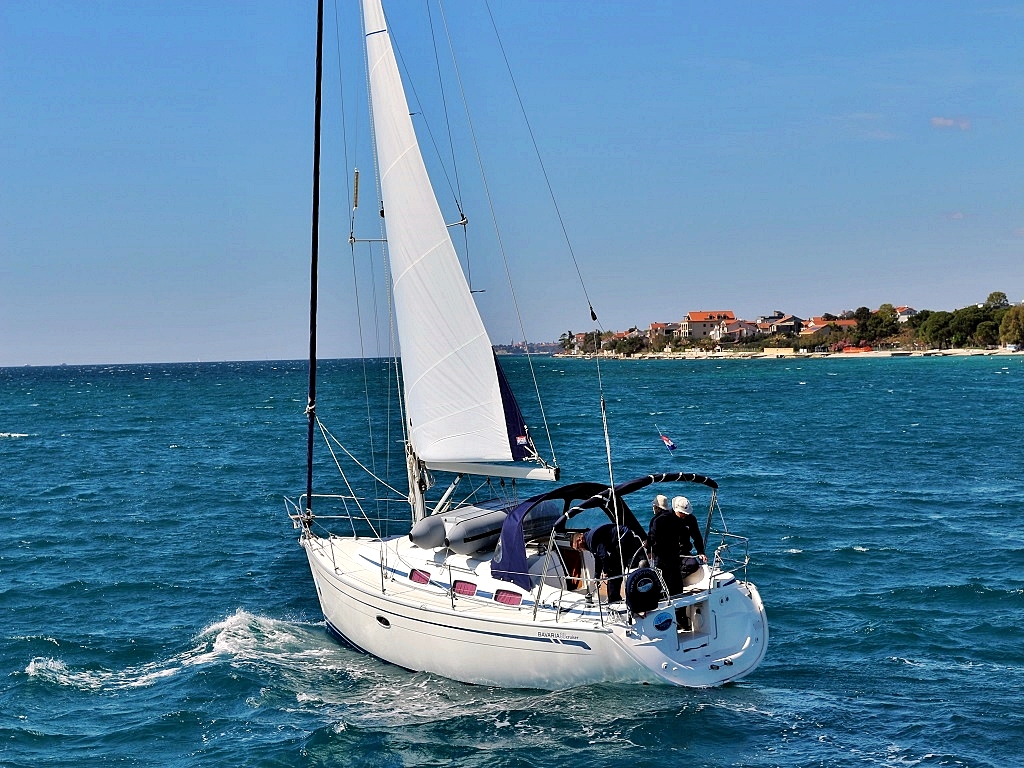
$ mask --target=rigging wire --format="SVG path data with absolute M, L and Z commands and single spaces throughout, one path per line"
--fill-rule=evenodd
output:
M 482 292 L 473 289 L 471 262 L 467 226 L 467 219 L 460 205 L 462 194 L 450 118 L 447 106 L 447 98 L 441 71 L 440 59 L 431 10 L 431 0 L 426 0 L 426 8 L 437 73 L 439 90 L 441 97 L 442 106 L 449 143 L 453 173 L 456 187 L 456 202 L 460 215 L 464 243 L 463 244 L 466 257 L 467 277 L 470 293 Z
M 455 54 L 442 2 L 438 0 L 440 12 L 452 58 L 453 66 L 461 95 L 485 194 L 488 204 L 499 250 L 506 275 L 512 302 L 526 349 L 526 354 L 552 458 L 552 463 L 557 466 L 557 460 L 533 362 L 529 349 L 525 327 L 512 279 L 508 260 L 502 239 L 493 200 L 485 172 L 479 145 L 468 106 L 468 101 Z
M 462 215 L 461 203 L 449 175 L 436 140 L 430 127 L 430 123 L 426 118 L 424 110 L 409 69 L 406 65 L 393 30 L 388 29 L 394 52 L 401 68 L 405 73 L 404 82 L 408 84 L 417 107 L 418 111 L 410 113 L 410 117 L 420 116 L 431 142 L 434 151 L 438 158 L 444 176 L 450 192 L 459 211 Z
M 587 303 L 591 318 L 598 330 L 595 334 L 595 356 L 603 427 L 604 431 L 610 485 L 614 489 L 614 478 L 612 467 L 611 445 L 608 431 L 606 405 L 600 368 L 600 337 L 604 330 L 595 311 L 580 268 L 562 215 L 533 130 L 528 117 L 523 100 L 517 85 L 488 0 L 483 0 L 514 91 L 536 155 L 543 176 L 571 258 Z
M 380 213 L 378 222 L 383 274 L 387 304 L 390 345 L 389 354 L 393 370 L 388 372 L 386 436 L 387 450 L 386 466 L 390 478 L 391 456 L 391 425 L 392 421 L 391 406 L 393 401 L 397 401 L 402 427 L 403 441 L 407 443 L 409 438 L 404 407 L 398 361 L 398 349 L 397 330 L 395 324 L 395 311 L 392 291 L 386 287 L 391 285 L 390 265 L 387 248 L 379 162 L 375 140 L 375 127 L 373 113 L 368 54 L 364 44 L 362 48 L 369 120 L 375 187 Z M 375 329 L 379 329 L 379 318 L 377 314 L 377 299 L 376 282 L 374 278 Z M 365 16 L 360 2 L 360 29 L 365 30 Z M 389 504 L 387 519 L 391 517 Z M 380 348 L 378 336 L 378 353 Z
M 345 118 L 344 73 L 341 57 L 340 23 L 337 0 L 334 0 L 337 61 L 339 77 L 339 93 L 344 170 L 347 200 L 350 208 L 350 235 L 349 239 L 354 295 L 363 383 L 370 456 L 372 470 L 371 475 L 377 481 L 376 454 L 374 442 L 374 433 L 370 400 L 361 305 L 356 257 L 355 245 L 353 237 L 355 212 L 358 204 L 358 170 L 356 170 L 351 188 L 347 171 L 349 164 L 347 125 Z M 378 520 L 380 516 L 379 500 L 375 504 Z
M 365 337 L 359 298 L 357 258 L 355 247 L 356 240 L 354 232 L 359 196 L 359 168 L 353 164 L 353 184 L 350 191 L 348 177 L 345 173 L 346 187 L 350 206 L 349 229 L 350 257 L 352 265 L 356 304 L 359 327 L 360 356 L 363 369 L 364 393 L 367 405 L 371 460 L 376 480 L 376 456 L 371 418 Z M 385 421 L 385 454 L 384 458 L 385 478 L 391 479 L 391 446 L 390 433 L 391 411 L 390 379 L 386 372 L 382 375 L 382 368 L 378 365 L 376 369 L 377 389 L 382 392 L 387 386 Z M 381 355 L 380 327 L 380 315 L 376 276 L 372 247 L 368 249 L 368 263 L 373 313 L 373 350 L 376 358 Z M 342 128 L 346 172 L 349 167 L 347 135 L 344 107 L 344 99 L 342 99 Z M 353 156 L 358 156 L 359 120 L 354 121 Z M 344 72 L 341 62 L 339 32 L 338 36 L 338 58 L 339 74 Z M 358 48 L 363 54 L 365 70 L 366 64 L 365 45 Z M 338 26 L 337 0 L 335 0 L 335 21 Z M 379 517 L 379 497 L 377 503 Z
M 327 432 L 322 423 L 317 418 L 317 424 L 321 431 L 325 443 L 335 462 L 337 468 L 343 479 L 351 497 L 363 518 L 370 527 L 373 532 L 375 539 L 380 537 L 359 501 L 358 498 L 327 437 Z M 343 496 L 342 501 L 348 515 L 349 515 L 347 502 Z
M 558 204 L 531 125 L 527 116 L 525 106 L 515 81 L 509 61 L 490 7 L 489 0 L 485 0 L 484 4 L 486 8 L 515 93 L 543 175 L 546 184 L 574 266 L 576 271 L 590 311 L 592 320 L 597 322 L 597 316 L 588 292 Z
M 341 441 L 328 430 L 318 419 L 318 425 L 324 435 L 325 439 L 328 439 L 338 446 L 352 462 L 365 472 L 371 476 L 375 481 L 388 490 L 393 492 L 403 499 L 407 499 L 408 495 L 395 488 L 383 479 L 373 474 L 372 470 L 359 461 L 357 457 L 348 450 Z
M 444 88 L 436 36 L 431 12 L 430 0 L 426 0 L 426 6 L 429 26 L 438 78 L 439 90 L 441 95 L 442 105 L 449 142 L 449 147 L 452 160 L 453 173 L 455 180 L 457 193 L 456 204 L 462 196 L 450 119 L 447 107 L 446 93 Z M 459 211 L 463 213 L 460 206 Z
M 339 95 L 341 128 L 343 151 L 343 161 L 347 200 L 351 209 L 354 211 L 353 199 L 354 195 L 352 188 L 349 186 L 347 172 L 349 166 L 348 135 L 345 109 L 344 86 L 344 70 L 342 66 L 341 49 L 340 21 L 337 0 L 334 0 L 336 44 L 336 50 L 339 78 Z M 359 134 L 355 131 L 353 142 L 355 144 Z M 354 154 L 357 147 L 353 146 Z M 357 121 L 356 128 L 359 126 Z

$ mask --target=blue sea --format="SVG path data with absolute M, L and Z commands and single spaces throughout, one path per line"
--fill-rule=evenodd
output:
M 715 690 L 609 685 L 557 692 L 476 687 L 405 671 L 337 644 L 325 631 L 308 568 L 282 502 L 305 491 L 305 364 L 301 362 L 162 364 L 0 369 L 0 763 L 4 766 L 570 766 L 1023 766 L 1024 757 L 1024 358 L 1004 356 L 950 358 L 604 362 L 601 368 L 617 482 L 652 471 L 690 470 L 716 477 L 729 529 L 751 538 L 750 578 L 758 585 L 768 610 L 772 636 L 764 664 L 746 680 Z M 594 361 L 539 358 L 534 366 L 564 481 L 608 478 Z M 374 360 L 321 363 L 319 416 L 330 431 L 363 452 L 367 418 L 380 420 L 390 369 Z M 502 360 L 537 437 L 541 420 L 524 358 Z M 401 446 L 378 431 L 377 471 Z M 318 478 L 336 488 L 330 454 L 318 448 Z M 669 454 L 658 437 L 658 426 L 679 446 Z

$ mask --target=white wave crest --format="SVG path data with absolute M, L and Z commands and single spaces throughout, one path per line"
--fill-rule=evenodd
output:
M 203 629 L 196 638 L 197 645 L 169 658 L 118 670 L 77 670 L 69 668 L 63 660 L 50 657 L 34 657 L 25 669 L 26 674 L 57 684 L 88 690 L 119 690 L 149 686 L 162 679 L 174 676 L 189 668 L 226 661 L 230 663 L 266 660 L 288 664 L 308 655 L 323 656 L 323 646 L 311 647 L 309 630 L 301 625 L 254 615 L 241 609 L 232 615 Z

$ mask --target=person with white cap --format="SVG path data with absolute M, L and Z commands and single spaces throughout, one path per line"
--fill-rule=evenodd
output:
M 692 508 L 688 499 L 682 495 L 673 498 L 672 507 L 673 513 L 682 523 L 680 541 L 680 553 L 682 557 L 682 571 L 684 576 L 697 570 L 699 564 L 707 562 L 704 543 L 697 520 L 692 513 Z M 696 549 L 696 558 L 692 557 L 694 549 Z
M 666 496 L 660 494 L 655 497 L 653 504 L 653 513 L 655 516 L 662 513 L 673 512 Z
M 666 497 L 658 494 L 654 502 L 654 512 L 648 531 L 647 549 L 652 566 L 660 570 L 669 594 L 673 595 L 681 592 L 683 588 L 680 554 L 681 550 L 682 521 L 675 515 Z

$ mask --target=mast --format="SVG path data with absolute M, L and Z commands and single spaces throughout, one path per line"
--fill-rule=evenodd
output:
M 306 510 L 308 520 L 312 512 L 313 480 L 313 458 L 314 434 L 316 419 L 315 409 L 316 399 L 316 336 L 317 322 L 319 219 L 321 114 L 323 27 L 324 0 L 318 0 L 316 72 L 314 143 L 311 244 L 310 289 L 309 371 L 307 413 L 308 418 L 307 455 Z

